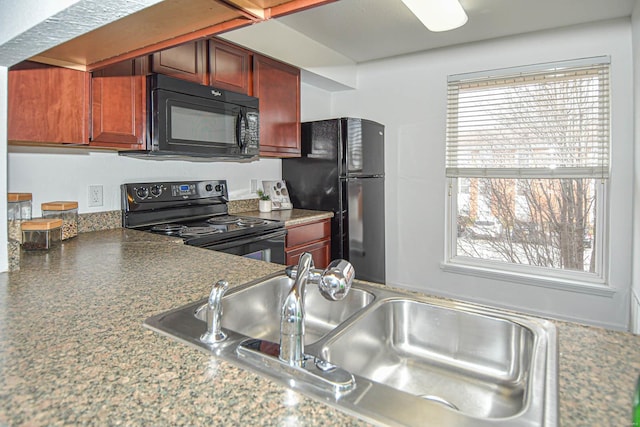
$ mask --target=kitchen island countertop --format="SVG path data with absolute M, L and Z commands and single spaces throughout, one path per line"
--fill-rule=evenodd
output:
M 266 379 L 143 328 L 141 323 L 150 316 L 206 297 L 214 281 L 225 278 L 233 286 L 281 270 L 282 266 L 183 245 L 175 239 L 124 229 L 82 233 L 50 252 L 23 253 L 20 271 L 0 274 L 0 425 L 60 425 L 64 424 L 121 425 L 367 425 L 363 421 L 299 394 Z M 631 396 L 640 367 L 640 336 L 563 322 L 555 322 L 558 328 L 559 344 L 559 404 L 561 425 L 600 426 L 630 426 Z

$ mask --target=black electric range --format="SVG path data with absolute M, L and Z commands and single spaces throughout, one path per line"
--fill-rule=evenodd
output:
M 228 193 L 226 180 L 130 183 L 121 185 L 123 227 L 156 233 L 181 237 L 185 244 L 283 264 L 285 260 L 284 248 L 286 232 L 283 222 L 274 220 L 232 215 L 228 215 Z

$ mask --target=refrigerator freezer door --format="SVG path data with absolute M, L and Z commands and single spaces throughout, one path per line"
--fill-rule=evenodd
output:
M 384 175 L 384 126 L 378 123 L 364 119 L 350 118 L 346 118 L 341 121 L 343 140 L 343 147 L 344 151 L 343 156 L 345 171 L 347 176 L 380 176 Z
M 339 164 L 338 159 L 339 129 L 338 120 L 309 122 L 302 124 L 302 157 L 282 159 L 282 177 L 286 181 L 289 192 L 290 200 L 294 208 L 322 210 L 337 212 L 342 210 L 339 183 Z
M 301 156 L 304 158 L 309 158 L 328 161 L 334 164 L 336 167 L 340 160 L 338 156 L 341 155 L 341 141 L 342 137 L 341 130 L 341 121 L 336 119 L 325 120 L 301 123 Z
M 358 279 L 381 283 L 385 283 L 385 251 L 384 178 L 347 178 L 347 182 L 348 226 L 348 259 L 353 265 Z

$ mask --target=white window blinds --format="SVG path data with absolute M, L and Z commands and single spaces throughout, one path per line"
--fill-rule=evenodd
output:
M 510 69 L 454 76 L 449 77 L 446 146 L 446 176 L 454 177 L 538 178 L 542 177 L 571 178 L 608 177 L 609 171 L 610 118 L 609 107 L 609 57 L 600 57 L 561 63 L 543 64 L 525 69 Z

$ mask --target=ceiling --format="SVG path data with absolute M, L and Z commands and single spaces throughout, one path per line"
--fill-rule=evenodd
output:
M 401 0 L 340 0 L 329 4 L 279 18 L 278 22 L 358 63 L 447 46 L 560 27 L 630 16 L 636 0 L 459 0 L 469 17 L 467 24 L 457 29 L 439 33 L 429 32 L 406 7 Z

